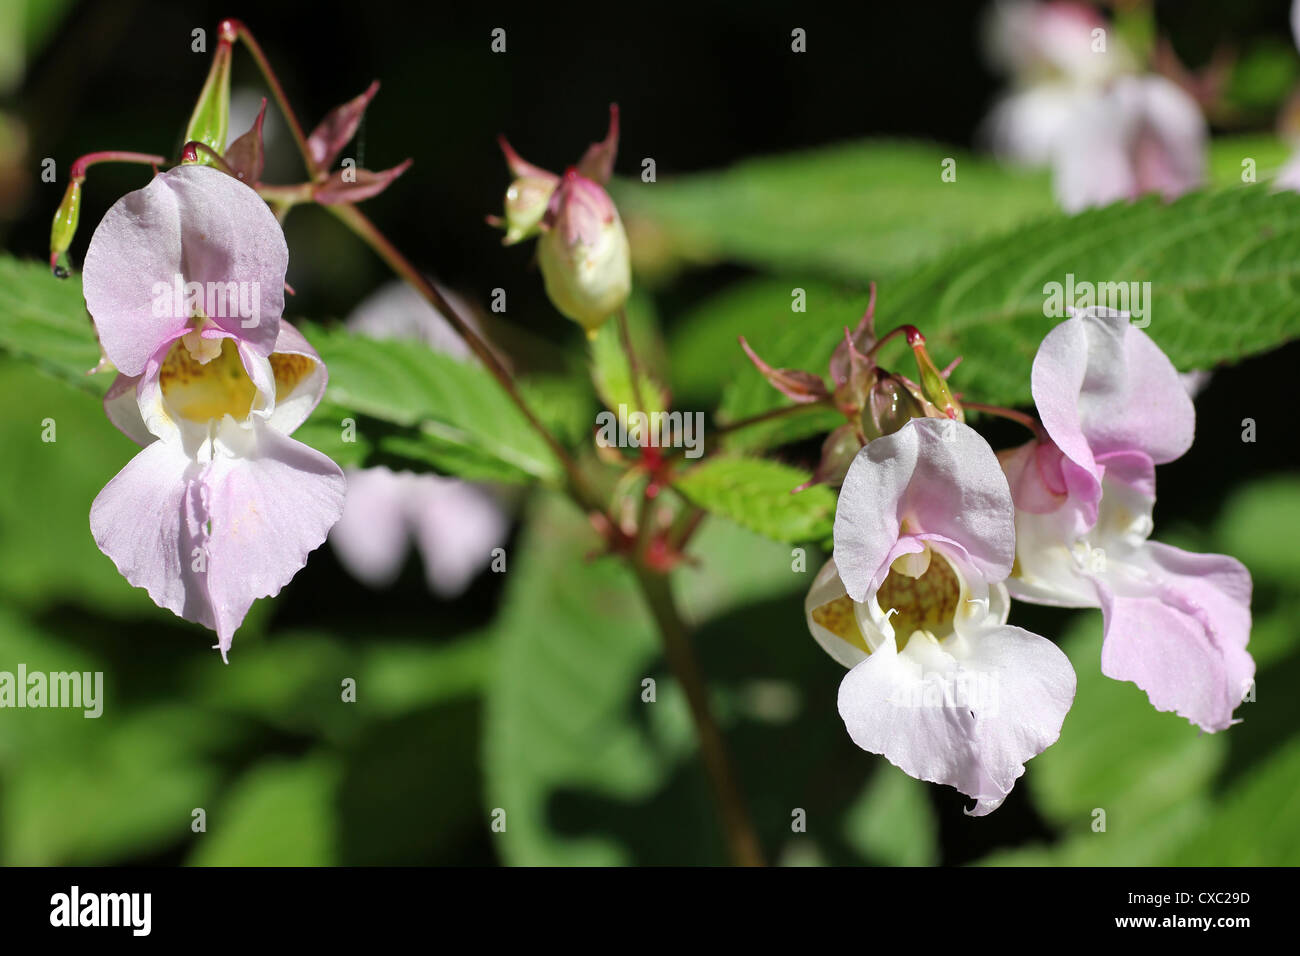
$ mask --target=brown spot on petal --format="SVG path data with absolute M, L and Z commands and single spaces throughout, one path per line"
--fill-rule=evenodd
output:
M 198 361 L 184 343 L 179 340 L 172 345 L 160 368 L 160 384 L 164 397 L 175 413 L 189 420 L 202 423 L 220 419 L 228 413 L 238 421 L 248 417 L 257 389 L 244 369 L 236 347 L 230 338 L 222 339 L 220 353 L 205 364 Z
M 277 397 L 282 399 L 290 393 L 305 379 L 312 374 L 316 367 L 316 361 L 308 356 L 291 353 L 275 353 L 269 356 L 276 384 Z
M 813 609 L 811 615 L 813 621 L 827 630 L 866 653 L 871 653 L 855 617 L 853 601 L 847 594 L 840 597 Z
M 917 630 L 926 631 L 941 639 L 952 633 L 952 624 L 960 597 L 960 585 L 955 573 L 946 560 L 935 553 L 925 572 L 917 578 L 891 570 L 877 593 L 877 602 L 887 614 L 892 607 L 896 612 L 890 619 L 895 632 L 898 650 L 902 650 L 911 634 Z

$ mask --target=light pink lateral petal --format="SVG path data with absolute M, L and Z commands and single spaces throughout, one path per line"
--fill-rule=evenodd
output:
M 1015 627 L 999 626 L 979 634 L 969 655 L 958 661 L 932 640 L 915 635 L 901 654 L 891 638 L 850 671 L 841 684 L 837 706 L 856 745 L 881 755 L 916 779 L 951 786 L 976 800 L 974 815 L 985 815 L 1000 805 L 1024 771 L 1025 762 L 1055 742 L 1075 692 L 1075 675 L 1065 655 L 1048 640 Z
M 1119 200 L 1136 198 L 1139 188 L 1134 159 L 1134 143 L 1141 120 L 1137 108 L 1126 99 L 1113 93 L 1091 93 L 1077 97 L 1054 153 L 1053 166 L 1053 189 L 1058 202 L 1066 212 L 1075 213 L 1090 207 L 1103 206 Z
M 1108 677 L 1135 683 L 1147 692 L 1154 708 L 1179 714 L 1208 732 L 1223 730 L 1233 723 L 1232 714 L 1249 690 L 1256 667 L 1246 648 L 1251 625 L 1250 600 L 1252 587 L 1249 573 L 1238 561 L 1225 555 L 1191 553 L 1150 541 L 1143 550 L 1145 578 L 1098 581 L 1106 627 L 1100 666 Z
M 1203 184 L 1205 177 L 1208 130 L 1200 108 L 1194 99 L 1174 82 L 1160 75 L 1124 78 L 1121 82 L 1134 90 L 1132 95 L 1140 102 L 1141 122 L 1134 151 L 1137 188 L 1140 193 L 1157 192 L 1169 201 Z
M 218 439 L 229 448 L 239 444 L 237 456 L 221 453 L 214 456 L 207 479 L 211 519 L 208 581 L 219 645 L 224 657 L 229 648 L 234 634 L 254 600 L 276 595 L 306 563 L 308 554 L 322 543 L 343 512 L 345 483 L 342 471 L 328 457 L 284 435 L 254 417 L 251 429 L 240 429 L 228 420 Z
M 1071 118 L 1083 96 L 1077 89 L 1060 84 L 1048 84 L 1031 88 L 1009 95 L 996 105 L 985 124 L 982 134 L 988 140 L 998 157 L 1006 162 L 1036 167 L 1049 165 L 1069 140 Z
M 1154 342 L 1122 315 L 1088 310 L 1071 317 L 1051 330 L 1041 343 L 1032 368 L 1032 392 L 1045 428 L 1067 457 L 1099 478 L 1094 457 L 1119 452 L 1143 451 L 1157 465 L 1179 458 L 1191 445 L 1196 412 L 1172 364 Z
M 494 549 L 504 544 L 509 530 L 509 522 L 501 505 L 493 494 L 484 488 L 460 480 L 434 475 L 411 475 L 411 485 L 407 500 L 409 517 L 424 564 L 426 580 L 432 592 L 443 598 L 456 597 L 464 591 L 479 572 L 488 566 Z
M 955 421 L 924 418 L 912 420 L 896 433 L 872 440 L 857 455 L 846 474 L 839 499 L 834 526 L 834 559 L 849 595 L 862 602 L 887 573 L 887 561 L 907 521 L 907 533 L 922 538 L 933 535 L 954 542 L 964 550 L 974 571 L 996 582 L 1008 576 L 1014 560 L 1014 522 L 1010 488 L 994 453 L 982 437 L 968 426 Z
M 137 387 L 141 376 L 126 376 L 119 373 L 105 395 L 103 401 L 105 412 L 110 421 L 131 440 L 142 446 L 152 443 L 155 439 L 146 426 L 142 417 L 137 396 Z
M 269 425 L 284 434 L 292 434 L 313 412 L 323 397 L 328 381 L 328 372 L 318 353 L 299 331 L 288 322 L 282 319 L 272 358 L 273 362 L 279 364 L 280 374 L 275 381 L 275 408 L 267 420 Z M 281 361 L 286 356 L 296 356 L 307 361 Z
M 372 588 L 388 587 L 398 577 L 409 549 L 405 476 L 383 467 L 348 470 L 345 505 L 341 518 L 330 531 L 329 539 L 337 557 L 351 575 Z
M 155 603 L 190 621 L 214 626 L 203 573 L 206 514 L 202 476 L 204 466 L 193 460 L 172 442 L 154 441 L 137 454 L 97 495 L 90 510 L 90 526 L 97 545 L 132 586 L 145 588 Z
M 1052 442 L 1033 440 L 1021 446 L 997 453 L 1007 479 L 1017 510 L 1038 514 L 1045 514 L 1056 510 L 1064 501 L 1068 490 L 1061 466 L 1062 453 Z

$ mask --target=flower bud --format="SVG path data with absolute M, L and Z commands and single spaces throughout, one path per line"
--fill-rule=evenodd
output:
M 872 387 L 867 401 L 862 411 L 861 424 L 864 436 L 869 440 L 892 434 L 900 429 L 914 417 L 927 417 L 926 410 L 913 394 L 904 381 L 891 373 L 882 373 Z
M 544 231 L 538 245 L 539 262 L 548 296 L 559 311 L 580 324 L 593 336 L 603 323 L 626 304 L 631 288 L 630 250 L 625 230 L 613 202 L 601 186 L 570 168 L 552 196 L 543 224 Z
M 506 228 L 506 235 L 503 240 L 503 245 L 511 245 L 539 235 L 541 223 L 558 183 L 557 177 L 523 176 L 513 181 L 508 188 L 505 199 L 505 218 L 494 221 Z
M 924 398 L 934 405 L 945 417 L 959 421 L 964 421 L 964 413 L 949 388 L 944 377 L 935 365 L 925 348 L 925 339 L 918 331 L 908 335 L 908 341 L 913 350 L 920 375 L 921 390 Z
M 81 179 L 73 177 L 69 183 L 64 197 L 57 210 L 52 223 L 50 244 L 51 248 L 50 265 L 55 274 L 63 277 L 67 275 L 66 268 L 60 266 L 59 261 L 66 253 L 71 244 L 78 226 L 81 196 Z
M 231 21 L 222 21 L 218 43 L 209 73 L 185 132 L 183 143 L 201 142 L 220 156 L 225 152 L 229 123 L 230 101 L 230 73 L 235 27 Z M 199 150 L 196 161 L 200 164 L 211 165 L 213 161 L 210 155 Z

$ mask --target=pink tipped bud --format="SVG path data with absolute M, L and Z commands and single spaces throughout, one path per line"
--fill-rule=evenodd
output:
M 543 224 L 545 230 L 539 242 L 539 262 L 548 295 L 558 310 L 593 334 L 611 316 L 624 306 L 631 291 L 630 251 L 627 236 L 615 205 L 600 185 L 570 168 L 553 194 Z

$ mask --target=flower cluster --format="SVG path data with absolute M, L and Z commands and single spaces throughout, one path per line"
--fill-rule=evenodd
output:
M 850 670 L 840 687 L 838 709 L 854 741 L 919 779 L 949 785 L 976 800 L 972 814 L 986 814 L 1002 803 L 1031 758 L 1055 742 L 1075 694 L 1075 674 L 1064 654 L 1049 640 L 1007 623 L 1011 597 L 1034 603 L 1100 608 L 1104 614 L 1103 674 L 1140 685 L 1157 709 L 1177 712 L 1208 732 L 1226 728 L 1249 690 L 1255 668 L 1248 652 L 1251 580 L 1243 565 L 1228 556 L 1192 554 L 1151 541 L 1155 466 L 1183 455 L 1192 442 L 1195 411 L 1176 370 L 1151 339 L 1122 313 L 1089 310 L 1075 313 L 1045 336 L 1032 368 L 1032 392 L 1039 414 L 1033 442 L 998 454 L 949 407 L 934 406 L 935 388 L 907 387 L 912 412 L 855 449 L 843 478 L 835 519 L 833 556 L 817 574 L 805 603 L 807 625 L 819 645 Z M 818 393 L 811 377 L 768 369 L 768 377 L 786 392 Z M 871 363 L 860 372 L 877 383 L 893 380 Z M 851 335 L 843 347 L 853 356 L 860 346 Z

